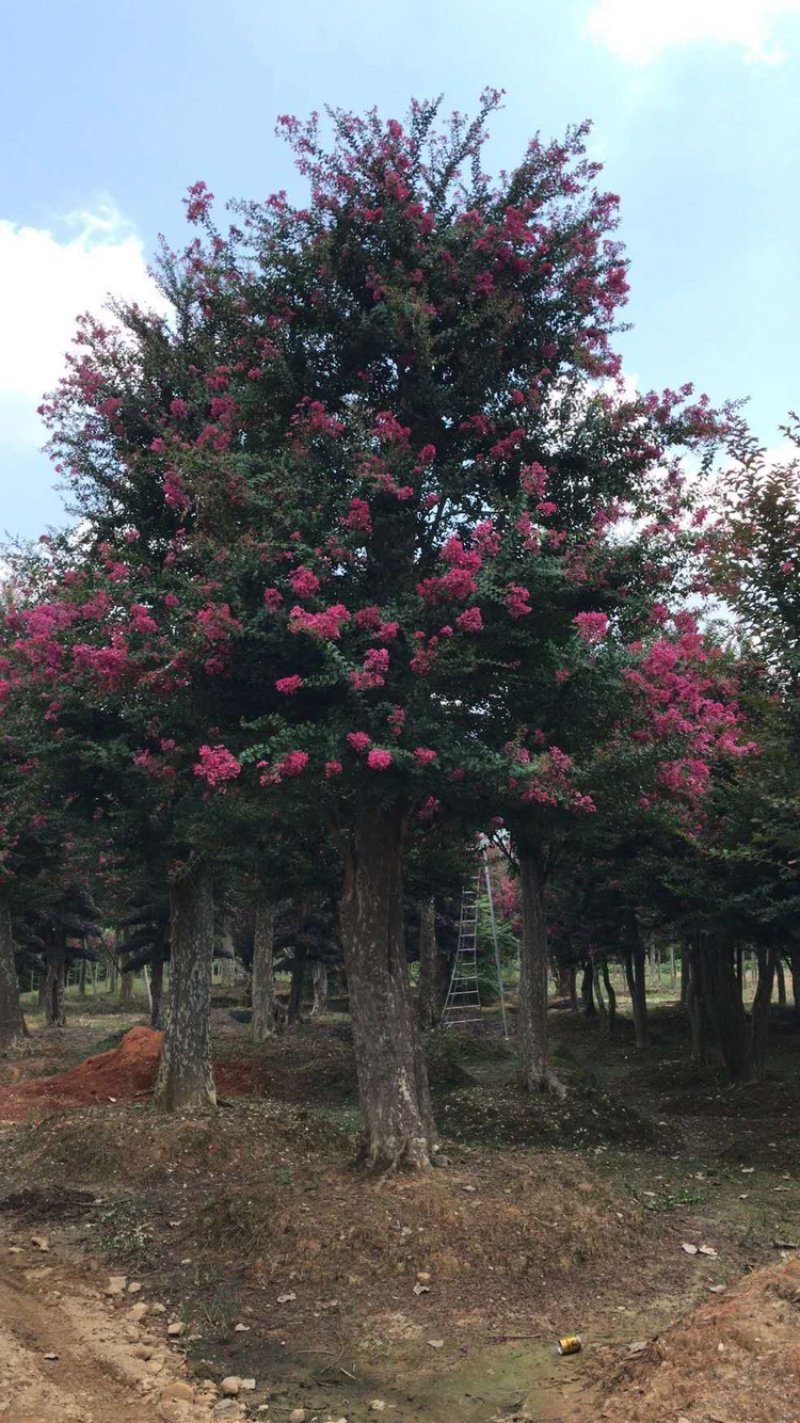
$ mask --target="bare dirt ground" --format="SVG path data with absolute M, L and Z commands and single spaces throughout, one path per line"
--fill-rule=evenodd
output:
M 713 1070 L 696 1081 L 685 1064 L 683 1021 L 666 1009 L 655 1016 L 653 1052 L 637 1058 L 626 1021 L 610 1044 L 582 1019 L 551 1013 L 556 1061 L 571 1090 L 567 1108 L 530 1100 L 516 1088 L 513 1052 L 498 1038 L 441 1037 L 432 1044 L 432 1080 L 445 1164 L 427 1180 L 368 1181 L 352 1170 L 355 1086 L 347 1020 L 335 1014 L 253 1051 L 244 1025 L 221 1006 L 214 1011 L 213 1036 L 225 1106 L 216 1116 L 154 1119 L 147 1104 L 149 1038 L 140 1033 L 118 1050 L 119 1036 L 133 1021 L 96 1004 L 65 1034 L 37 1035 L 30 1056 L 0 1068 L 0 1417 L 13 1423 L 247 1417 L 283 1423 L 299 1408 L 309 1423 L 371 1423 L 381 1412 L 399 1423 L 482 1423 L 511 1418 L 569 1423 L 800 1423 L 797 1344 L 800 1269 L 789 1246 L 800 1244 L 800 1143 L 796 1132 L 797 1030 L 789 1015 L 774 1022 L 774 1065 L 765 1084 L 733 1093 Z M 105 1297 L 109 1272 L 143 1285 L 135 1296 Z M 227 1375 L 254 1380 L 255 1387 L 228 1401 L 217 1390 Z M 580 1332 L 584 1349 L 570 1360 L 557 1356 L 555 1338 Z M 196 1390 L 192 1405 L 165 1393 L 172 1383 Z M 140 1321 L 130 1317 L 131 1299 L 151 1305 Z M 186 1325 L 180 1339 L 166 1342 L 169 1320 Z M 158 1374 L 140 1352 L 155 1348 Z

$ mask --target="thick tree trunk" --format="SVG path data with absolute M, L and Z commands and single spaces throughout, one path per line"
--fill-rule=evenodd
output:
M 152 962 L 150 987 L 151 999 L 151 1027 L 156 1030 L 163 1031 L 165 1018 L 164 1009 L 164 994 L 163 990 L 164 970 L 164 963 L 162 959 L 157 959 Z
M 205 871 L 199 870 L 173 884 L 170 890 L 170 929 L 171 939 L 170 1000 L 160 1066 L 153 1103 L 161 1111 L 202 1109 L 217 1106 L 211 1063 L 209 1029 L 211 973 L 213 949 L 213 898 L 211 876 Z
M 778 991 L 778 1007 L 784 1009 L 787 1007 L 787 994 L 785 973 L 782 954 L 779 951 L 776 955 L 775 967 Z
M 22 1046 L 26 1035 L 18 988 L 15 966 L 11 915 L 7 903 L 0 896 L 0 1056 Z
M 434 1134 L 426 1068 L 416 1029 L 408 983 L 403 916 L 403 820 L 399 808 L 364 807 L 357 816 L 346 853 L 340 915 L 363 1125 L 360 1153 L 369 1168 L 387 1170 L 405 1166 L 422 1171 L 430 1168 Z
M 251 1033 L 253 1041 L 257 1043 L 263 1042 L 275 1033 L 275 1004 L 273 951 L 274 929 L 274 910 L 272 902 L 261 896 L 256 903 L 252 972 L 251 976 L 252 1016 Z
M 636 1047 L 643 1049 L 649 1045 L 649 1027 L 647 1006 L 645 973 L 646 953 L 644 949 L 640 948 L 633 951 L 627 950 L 624 955 L 625 975 L 631 1000 L 635 1031 Z
M 752 1045 L 747 1029 L 746 1017 L 736 978 L 732 955 L 729 946 L 724 943 L 706 942 L 703 952 L 703 980 L 705 999 L 724 1062 L 732 1082 L 745 1083 L 752 1080 L 754 1073 Z
M 300 1021 L 307 962 L 305 951 L 298 950 L 293 961 L 291 973 L 287 1020 L 290 1025 Z
M 548 969 L 544 856 L 541 846 L 517 847 L 522 897 L 522 932 L 520 948 L 520 963 L 518 1033 L 523 1081 L 528 1091 L 537 1092 L 553 1090 L 560 1095 L 564 1094 L 563 1086 L 549 1067 L 547 1043 L 547 1003 Z
M 779 960 L 778 950 L 759 948 L 757 954 L 759 972 L 758 981 L 751 1012 L 751 1043 L 754 1072 L 759 1079 L 763 1077 L 766 1065 L 769 1013 L 777 964 Z
M 87 993 L 87 976 L 88 964 L 86 959 L 82 957 L 79 967 L 79 993 L 80 997 L 85 997 Z
M 314 960 L 311 966 L 313 993 L 313 1000 L 311 1010 L 311 1017 L 317 1017 L 324 1014 L 327 1005 L 328 989 L 328 972 L 326 963 L 321 960 Z

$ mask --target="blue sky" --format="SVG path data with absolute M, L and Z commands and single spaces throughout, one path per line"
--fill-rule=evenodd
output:
M 446 108 L 472 109 L 485 84 L 506 88 L 506 108 L 493 122 L 488 168 L 513 165 L 533 131 L 558 137 L 569 122 L 593 118 L 592 154 L 604 160 L 606 185 L 622 196 L 623 234 L 632 263 L 631 331 L 623 340 L 625 367 L 644 389 L 693 381 L 715 398 L 750 396 L 750 422 L 766 444 L 778 444 L 778 425 L 800 400 L 797 348 L 800 290 L 797 236 L 800 225 L 800 0 L 493 0 L 337 0 L 223 0 L 6 0 L 0 20 L 0 173 L 0 529 L 32 536 L 64 518 L 35 411 L 42 390 L 54 384 L 77 312 L 99 308 L 108 290 L 145 300 L 150 292 L 147 264 L 160 230 L 177 242 L 183 237 L 181 198 L 189 183 L 203 177 L 218 197 L 261 197 L 280 187 L 298 190 L 286 149 L 273 135 L 278 113 L 305 114 L 328 103 L 401 117 L 409 98 L 445 93 Z

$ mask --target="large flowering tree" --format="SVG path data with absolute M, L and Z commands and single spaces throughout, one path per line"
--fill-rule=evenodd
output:
M 180 256 L 164 248 L 159 271 L 169 318 L 117 306 L 115 324 L 85 321 L 70 371 L 43 410 L 82 521 L 83 564 L 63 570 L 45 605 L 20 631 L 20 655 L 56 723 L 69 688 L 121 725 L 136 770 L 170 792 L 189 847 L 173 877 L 185 899 L 172 907 L 189 946 L 209 934 L 209 866 L 220 843 L 213 803 L 250 790 L 297 825 L 331 835 L 343 858 L 341 916 L 368 1163 L 428 1166 L 433 1138 L 426 1079 L 408 1002 L 402 920 L 404 848 L 414 827 L 436 818 L 446 800 L 473 806 L 519 762 L 525 724 L 537 728 L 526 687 L 561 675 L 560 652 L 578 636 L 591 643 L 607 624 L 592 583 L 598 562 L 619 606 L 627 574 L 607 556 L 615 519 L 647 505 L 649 473 L 676 441 L 704 441 L 716 424 L 705 403 L 690 404 L 690 390 L 640 400 L 625 397 L 611 340 L 628 284 L 615 234 L 617 199 L 595 187 L 599 169 L 583 157 L 584 128 L 553 145 L 532 141 L 517 168 L 492 183 L 481 170 L 485 122 L 500 96 L 486 93 L 478 119 L 439 121 L 436 104 L 414 104 L 406 124 L 332 113 L 333 143 L 324 146 L 317 122 L 281 121 L 310 190 L 307 206 L 294 206 L 284 194 L 235 208 L 235 222 L 223 233 L 212 222 L 212 196 L 201 182 L 190 191 L 186 213 L 200 234 Z M 532 765 L 552 802 L 584 810 L 557 738 L 547 727 L 547 752 Z M 192 1033 L 195 1016 L 177 993 L 172 1015 L 176 1032 Z M 205 963 L 186 947 L 194 984 Z

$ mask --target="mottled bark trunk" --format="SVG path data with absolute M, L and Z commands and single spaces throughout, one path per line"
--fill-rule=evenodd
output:
M 726 943 L 707 942 L 703 949 L 703 980 L 706 1003 L 725 1065 L 732 1082 L 745 1083 L 752 1080 L 754 1073 L 752 1045 L 747 1029 L 747 1023 L 741 995 L 738 988 L 731 950 Z
M 255 910 L 254 945 L 251 981 L 252 1003 L 252 1021 L 251 1030 L 253 1042 L 261 1043 L 275 1033 L 275 1002 L 273 953 L 274 931 L 274 914 L 273 903 L 264 897 L 259 897 Z
M 12 923 L 8 904 L 0 896 L 0 1055 L 21 1047 L 26 1036 L 15 968 Z
M 152 962 L 151 971 L 150 991 L 151 997 L 151 1027 L 156 1030 L 163 1031 L 165 1018 L 164 1009 L 164 993 L 163 989 L 164 975 L 164 963 L 160 958 Z
M 360 1153 L 369 1168 L 386 1170 L 406 1166 L 416 1170 L 429 1170 L 434 1134 L 426 1068 L 418 1037 L 409 991 L 403 920 L 403 821 L 399 808 L 362 808 L 353 826 L 345 860 L 340 916 L 351 1009 L 353 1037 L 363 1123 Z
M 85 997 L 87 993 L 87 974 L 88 964 L 86 959 L 82 957 L 79 967 L 79 993 L 80 997 Z
M 170 891 L 170 941 L 171 945 L 170 1000 L 160 1066 L 153 1104 L 162 1111 L 201 1109 L 217 1106 L 211 1063 L 209 1029 L 211 972 L 213 949 L 213 899 L 211 879 L 207 872 L 197 871 L 172 885 Z
M 523 1081 L 528 1091 L 537 1092 L 553 1090 L 560 1095 L 564 1094 L 563 1086 L 549 1067 L 547 1039 L 547 1001 L 548 969 L 544 854 L 541 846 L 517 847 L 522 897 L 522 931 L 520 947 L 520 965 L 518 1023 L 518 1033 Z
M 786 980 L 783 959 L 779 951 L 776 956 L 776 962 L 775 967 L 777 986 L 778 991 L 777 998 L 779 1008 L 784 1009 L 787 1007 L 787 997 Z
M 326 963 L 321 960 L 313 960 L 311 967 L 313 998 L 311 1010 L 311 1017 L 318 1017 L 326 1011 L 328 992 L 328 972 Z
M 129 972 L 123 972 L 121 976 L 120 983 L 119 1004 L 125 1008 L 130 1008 L 133 1001 L 133 975 Z
M 753 1067 L 757 1078 L 763 1078 L 766 1064 L 770 1005 L 779 956 L 777 950 L 760 948 L 757 952 L 759 976 L 751 1012 L 751 1044 Z
M 300 1020 L 307 963 L 305 951 L 298 950 L 293 961 L 291 973 L 287 1015 L 287 1020 L 290 1025 Z
M 432 897 L 420 903 L 419 954 L 419 975 L 417 997 L 417 1013 L 419 1030 L 423 1032 L 430 1031 L 438 1022 L 441 1011 L 441 1004 L 437 1013 L 434 1006 L 438 963 L 435 915 L 435 904 Z

